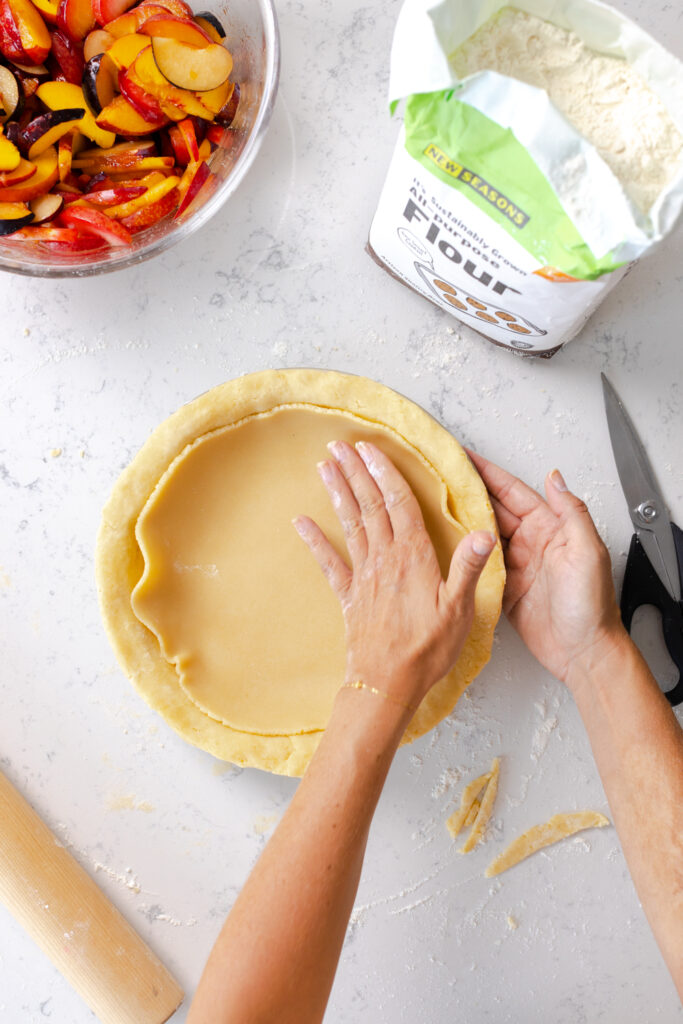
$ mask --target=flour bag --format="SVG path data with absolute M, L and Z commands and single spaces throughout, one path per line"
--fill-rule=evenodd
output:
M 368 252 L 393 275 L 500 346 L 549 357 L 572 338 L 633 263 L 671 231 L 683 207 L 683 64 L 628 19 L 598 0 L 519 0 L 513 7 L 498 0 L 407 0 L 399 15 L 391 54 L 390 103 L 405 100 L 404 121 L 369 235 Z

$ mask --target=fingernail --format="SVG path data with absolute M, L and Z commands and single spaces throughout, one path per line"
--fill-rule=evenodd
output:
M 338 441 L 333 441 L 328 443 L 327 448 L 338 461 L 342 461 L 345 456 L 344 446 Z
M 550 475 L 551 481 L 556 489 L 561 492 L 566 492 L 568 488 L 562 475 L 558 469 L 554 469 Z
M 380 468 L 377 463 L 371 446 L 365 442 L 361 441 L 355 444 L 355 447 L 372 476 L 377 477 L 380 472 Z
M 333 476 L 332 467 L 330 463 L 326 461 L 322 461 L 317 464 L 318 472 L 326 484 L 333 484 Z
M 292 523 L 295 529 L 299 535 L 303 537 L 307 534 L 308 528 L 308 524 L 305 519 L 300 517 L 296 517 L 292 519 Z
M 477 555 L 484 556 L 489 554 L 492 550 L 496 542 L 496 538 L 489 532 L 485 532 L 483 533 L 477 534 L 472 543 L 472 548 Z

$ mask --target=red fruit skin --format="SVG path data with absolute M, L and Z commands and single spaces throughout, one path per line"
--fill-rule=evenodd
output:
M 121 69 L 118 76 L 118 83 L 120 92 L 141 117 L 153 124 L 167 120 L 157 99 L 141 87 L 125 70 Z
M 191 116 L 190 121 L 191 119 L 194 129 L 195 135 L 198 145 L 201 145 L 205 138 L 210 122 L 196 116 Z
M 82 198 L 94 205 L 103 207 L 117 205 L 121 203 L 127 202 L 143 194 L 147 190 L 146 186 L 115 186 L 110 188 L 104 188 L 89 192 L 83 195 Z
M 91 5 L 90 0 L 61 0 L 57 18 L 59 28 L 68 36 L 77 42 L 82 41 L 85 37 L 95 26 L 95 19 Z
M 76 208 L 72 207 L 60 213 L 58 220 L 67 227 L 75 227 L 87 234 L 92 234 L 106 241 L 115 246 L 123 246 L 129 244 L 131 240 L 131 233 L 118 222 L 108 217 L 100 211 L 81 207 Z
M 181 0 L 142 0 L 138 7 L 144 7 L 156 5 L 162 6 L 166 10 L 180 18 L 192 19 L 194 17 L 192 8 Z
M 212 124 L 208 126 L 206 133 L 206 138 L 215 146 L 221 146 L 224 148 L 228 148 L 227 142 L 231 133 L 218 124 Z
M 0 51 L 7 59 L 28 65 L 32 63 L 23 47 L 18 27 L 8 0 L 0 0 Z
M 75 41 L 62 30 L 58 29 L 52 35 L 52 53 L 64 76 L 64 80 L 72 84 L 81 85 L 85 63 L 83 55 L 82 43 Z
M 175 214 L 175 218 L 178 218 L 191 203 L 194 199 L 203 185 L 209 178 L 211 173 L 205 161 L 202 161 L 197 167 L 189 186 Z
M 125 12 L 133 6 L 136 0 L 92 0 L 92 6 L 94 15 L 97 22 L 102 26 L 113 20 Z
M 168 136 L 176 162 L 182 167 L 186 167 L 190 162 L 191 158 L 184 137 L 177 126 L 171 126 L 168 131 Z
M 123 218 L 119 223 L 125 227 L 131 234 L 135 234 L 151 226 L 174 210 L 178 201 L 178 189 L 174 188 L 160 199 L 146 206 Z
M 189 156 L 189 162 L 199 162 L 199 149 L 193 123 L 189 117 L 179 122 L 176 126 L 182 137 Z
M 209 45 L 213 42 L 206 32 L 193 20 L 185 18 L 179 18 L 171 14 L 160 14 L 146 20 L 139 28 L 140 33 L 152 36 L 156 35 L 176 39 L 189 45 L 201 48 Z

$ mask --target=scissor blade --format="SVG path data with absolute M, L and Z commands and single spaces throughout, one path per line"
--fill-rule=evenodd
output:
M 605 375 L 601 374 L 609 432 L 618 473 L 628 506 L 631 519 L 653 568 L 673 599 L 681 601 L 681 585 L 679 577 L 676 550 L 667 507 L 655 478 L 645 451 L 632 423 L 619 397 Z M 638 511 L 646 502 L 658 510 L 656 517 L 649 523 L 644 521 Z

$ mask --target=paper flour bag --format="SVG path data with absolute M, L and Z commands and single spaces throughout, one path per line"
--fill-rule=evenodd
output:
M 518 0 L 514 7 L 499 0 L 406 0 L 397 24 L 391 58 L 390 102 L 406 99 L 404 123 L 370 231 L 368 252 L 392 274 L 500 346 L 549 357 L 576 334 L 599 303 L 635 262 L 673 228 L 683 205 L 683 65 L 632 22 L 598 0 Z

